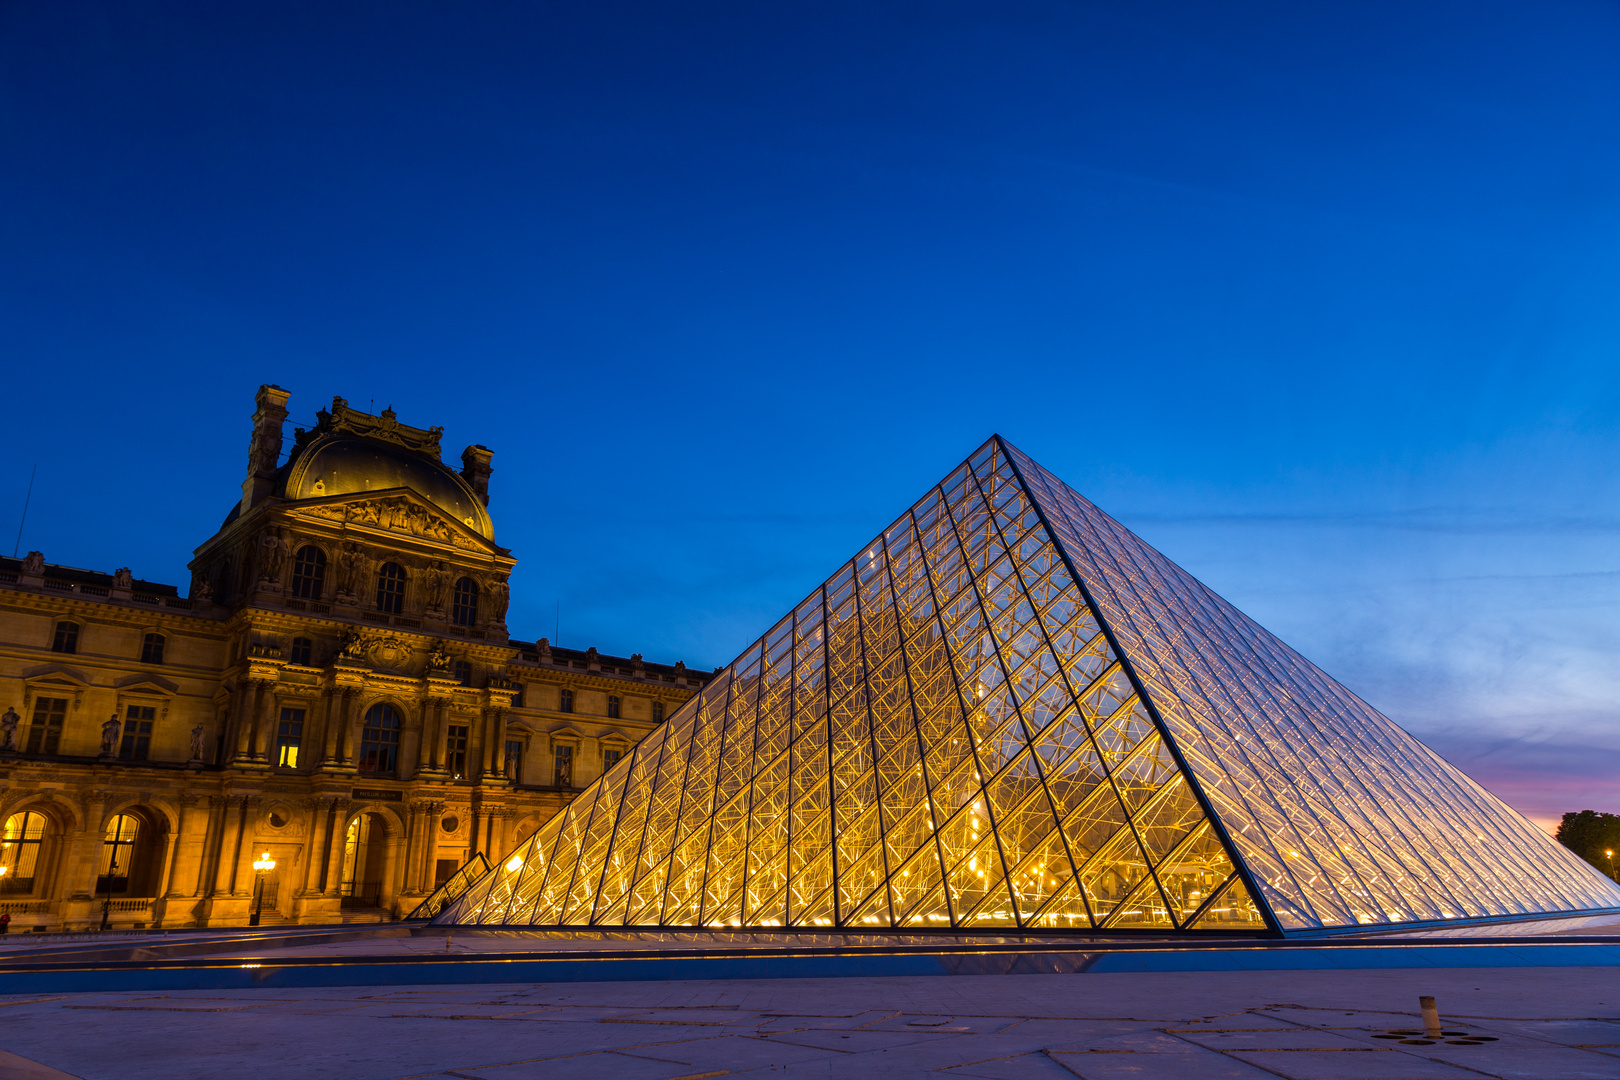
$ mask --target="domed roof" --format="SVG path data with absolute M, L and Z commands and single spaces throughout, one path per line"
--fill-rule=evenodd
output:
M 487 510 L 465 481 L 447 467 L 407 448 L 384 441 L 341 433 L 318 434 L 303 446 L 288 466 L 283 495 L 292 501 L 409 488 L 450 517 L 489 539 L 493 539 L 492 523 Z

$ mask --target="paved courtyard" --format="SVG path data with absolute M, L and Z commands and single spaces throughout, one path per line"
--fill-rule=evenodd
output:
M 723 1076 L 974 1078 L 980 1080 L 1203 1078 L 1210 1080 L 1437 1080 L 1487 1077 L 1562 1080 L 1620 1077 L 1620 977 L 1613 968 L 1481 969 L 1005 976 L 542 984 L 453 987 L 289 989 L 0 997 L 0 1080 L 182 1080 L 238 1076 L 348 1080 L 564 1080 L 663 1080 Z M 1402 1042 L 1416 1028 L 1418 995 L 1436 995 L 1449 1037 L 1440 1042 Z

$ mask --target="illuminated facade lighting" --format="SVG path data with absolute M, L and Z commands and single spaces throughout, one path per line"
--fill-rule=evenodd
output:
M 993 438 L 710 682 L 705 690 L 437 917 L 436 923 L 593 927 L 1290 931 L 1620 908 L 1620 889 L 1003 440 Z

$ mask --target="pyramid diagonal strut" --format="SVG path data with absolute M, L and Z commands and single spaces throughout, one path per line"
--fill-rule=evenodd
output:
M 974 928 L 1306 931 L 1326 928 L 1620 908 L 1620 889 L 997 436 L 885 530 L 622 760 L 434 919 L 439 924 L 629 927 Z

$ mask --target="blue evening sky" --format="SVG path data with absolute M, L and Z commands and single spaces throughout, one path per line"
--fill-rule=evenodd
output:
M 1543 821 L 1569 808 L 1620 811 L 1620 601 L 1617 347 L 1620 343 L 1620 10 L 1610 3 L 739 3 L 145 3 L 9 0 L 0 4 L 0 525 L 9 554 L 31 466 L 40 470 L 21 545 L 57 562 L 174 582 L 240 492 L 254 388 L 279 382 L 303 424 L 334 395 L 445 430 L 450 457 L 471 441 L 493 447 L 496 538 L 519 556 L 510 622 L 517 637 L 551 636 L 560 602 L 561 643 L 711 668 L 734 654 L 993 431 L 1000 432 L 1516 806 Z

